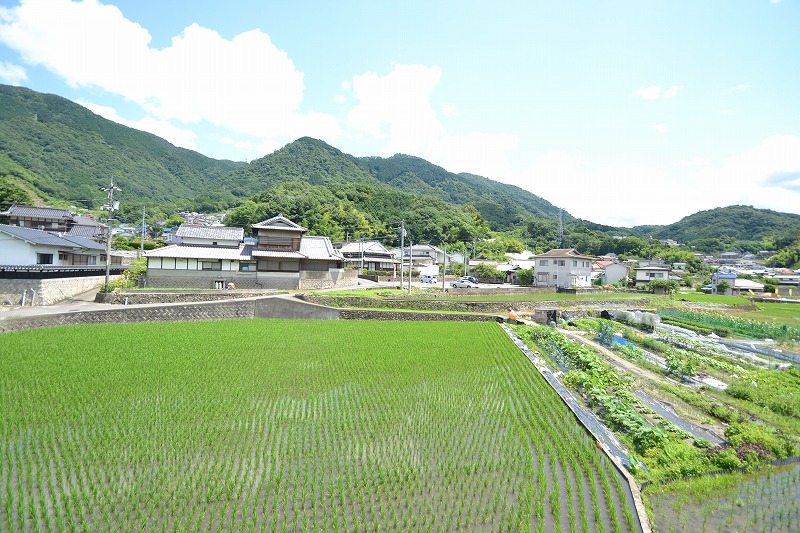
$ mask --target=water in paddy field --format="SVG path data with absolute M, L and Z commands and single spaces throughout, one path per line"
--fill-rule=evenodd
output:
M 792 532 L 800 530 L 800 464 L 775 468 L 771 472 L 754 477 L 744 476 L 740 482 L 728 488 L 720 487 L 705 491 L 693 490 L 692 484 L 682 485 L 679 491 L 667 489 L 662 493 L 655 487 L 649 487 L 644 493 L 645 498 L 651 502 L 654 532 L 728 532 L 761 531 Z M 698 478 L 694 483 L 707 482 L 707 478 Z

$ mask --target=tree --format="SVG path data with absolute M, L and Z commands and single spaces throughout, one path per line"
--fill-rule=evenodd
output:
M 725 294 L 730 287 L 731 287 L 729 283 L 725 281 L 721 281 L 716 284 L 716 293 L 719 294 Z
M 674 280 L 655 279 L 649 283 L 649 288 L 655 293 L 672 294 L 676 291 L 679 286 L 678 281 Z
M 532 286 L 534 278 L 534 267 L 529 269 L 522 269 L 515 272 L 516 277 L 520 280 L 520 285 L 525 286 Z
M 13 204 L 30 205 L 33 203 L 31 196 L 22 188 L 0 177 L 0 207 L 7 208 Z

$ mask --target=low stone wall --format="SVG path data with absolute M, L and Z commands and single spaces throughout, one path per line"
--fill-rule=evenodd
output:
M 484 321 L 498 321 L 501 319 L 496 316 L 480 315 L 415 312 L 400 312 L 368 310 L 340 309 L 339 312 L 339 319 L 358 320 L 380 320 L 403 321 L 457 321 L 461 322 Z
M 105 303 L 126 305 L 205 302 L 236 299 L 271 296 L 277 294 L 275 290 L 243 291 L 238 289 L 232 290 L 185 291 L 126 291 L 112 292 L 108 299 L 99 300 Z
M 106 310 L 82 311 L 54 314 L 48 314 L 19 318 L 11 318 L 0 320 L 0 333 L 56 326 L 69 325 L 113 323 L 215 320 L 253 318 L 255 306 L 252 301 L 204 303 L 168 306 L 137 307 L 115 306 Z
M 0 279 L 0 304 L 7 305 L 22 305 L 22 292 L 26 292 L 25 306 L 36 305 L 49 305 L 67 299 L 95 288 L 99 288 L 105 281 L 105 275 L 101 276 L 71 277 L 43 279 Z M 117 279 L 121 276 L 110 276 L 111 281 Z M 36 297 L 34 301 L 30 301 L 32 297 Z
M 599 314 L 602 309 L 622 308 L 627 309 L 646 305 L 647 300 L 597 301 L 593 300 L 564 302 L 554 301 L 508 302 L 467 302 L 460 300 L 449 300 L 445 298 L 435 300 L 427 298 L 402 299 L 390 298 L 385 299 L 354 296 L 332 296 L 321 294 L 304 293 L 296 296 L 305 301 L 338 308 L 401 309 L 428 311 L 434 311 L 505 314 L 512 310 L 520 314 L 533 314 L 536 308 L 549 307 L 558 309 L 583 308 L 589 314 L 595 311 Z

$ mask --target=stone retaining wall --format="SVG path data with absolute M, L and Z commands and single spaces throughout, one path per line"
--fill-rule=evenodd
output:
M 585 314 L 581 316 L 594 316 L 604 309 L 634 308 L 648 304 L 646 299 L 638 300 L 597 301 L 593 300 L 562 302 L 557 301 L 507 302 L 467 302 L 460 300 L 436 299 L 388 299 L 353 296 L 330 296 L 322 294 L 303 293 L 296 296 L 305 301 L 338 308 L 401 309 L 433 311 L 505 314 L 512 310 L 520 314 L 533 314 L 536 308 L 549 307 L 559 309 L 581 308 Z
M 277 294 L 275 290 L 242 291 L 237 288 L 236 290 L 182 291 L 157 291 L 147 292 L 133 291 L 129 292 L 123 291 L 112 293 L 105 303 L 135 305 L 144 304 L 179 303 L 191 303 L 270 296 Z
M 360 320 L 381 320 L 404 321 L 457 321 L 461 322 L 484 321 L 496 321 L 500 318 L 495 316 L 467 314 L 432 313 L 428 312 L 400 312 L 368 310 L 341 309 L 339 312 L 339 319 Z
M 115 306 L 106 310 L 82 311 L 14 318 L 0 319 L 0 333 L 65 325 L 114 323 L 214 320 L 254 318 L 255 303 L 251 300 L 238 302 L 219 302 L 164 306 L 141 307 Z
M 99 288 L 105 281 L 105 276 L 72 277 L 41 279 L 0 279 L 0 304 L 9 305 L 21 305 L 23 292 L 27 292 L 25 305 L 50 305 L 88 291 L 96 287 Z M 120 275 L 110 276 L 110 280 L 118 279 Z M 30 300 L 35 292 L 35 302 Z

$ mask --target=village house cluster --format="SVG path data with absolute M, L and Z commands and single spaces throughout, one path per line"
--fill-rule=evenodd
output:
M 505 262 L 479 257 L 469 257 L 459 252 L 451 253 L 430 244 L 415 244 L 409 247 L 389 249 L 378 241 L 333 242 L 327 237 L 307 235 L 307 229 L 280 215 L 252 225 L 252 237 L 246 237 L 242 228 L 223 226 L 221 217 L 192 213 L 181 213 L 188 221 L 166 234 L 167 246 L 145 252 L 147 270 L 144 283 L 150 287 L 213 289 L 243 288 L 286 289 L 317 289 L 355 286 L 360 272 L 367 271 L 381 273 L 395 279 L 412 272 L 424 279 L 435 279 L 442 269 L 455 263 L 463 266 L 465 276 L 481 263 L 491 265 L 497 272 L 494 282 L 518 284 L 517 271 L 534 269 L 532 283 L 535 287 L 568 288 L 586 288 L 596 285 L 610 285 L 626 280 L 638 288 L 658 280 L 681 282 L 685 264 L 645 260 L 621 262 L 614 254 L 594 258 L 571 248 L 552 249 L 543 253 L 507 253 Z M 30 278 L 31 267 L 42 273 L 71 272 L 75 276 L 96 274 L 96 269 L 106 264 L 107 228 L 90 217 L 76 215 L 67 209 L 13 205 L 0 215 L 0 260 L 4 277 L 11 278 L 17 270 Z M 764 291 L 764 285 L 746 278 L 759 274 L 772 277 L 788 292 L 800 285 L 800 272 L 788 270 L 771 270 L 752 262 L 757 257 L 726 252 L 717 257 L 703 259 L 717 268 L 710 285 L 703 288 L 708 292 L 731 294 Z M 129 262 L 124 253 L 112 251 L 110 264 L 121 265 Z

